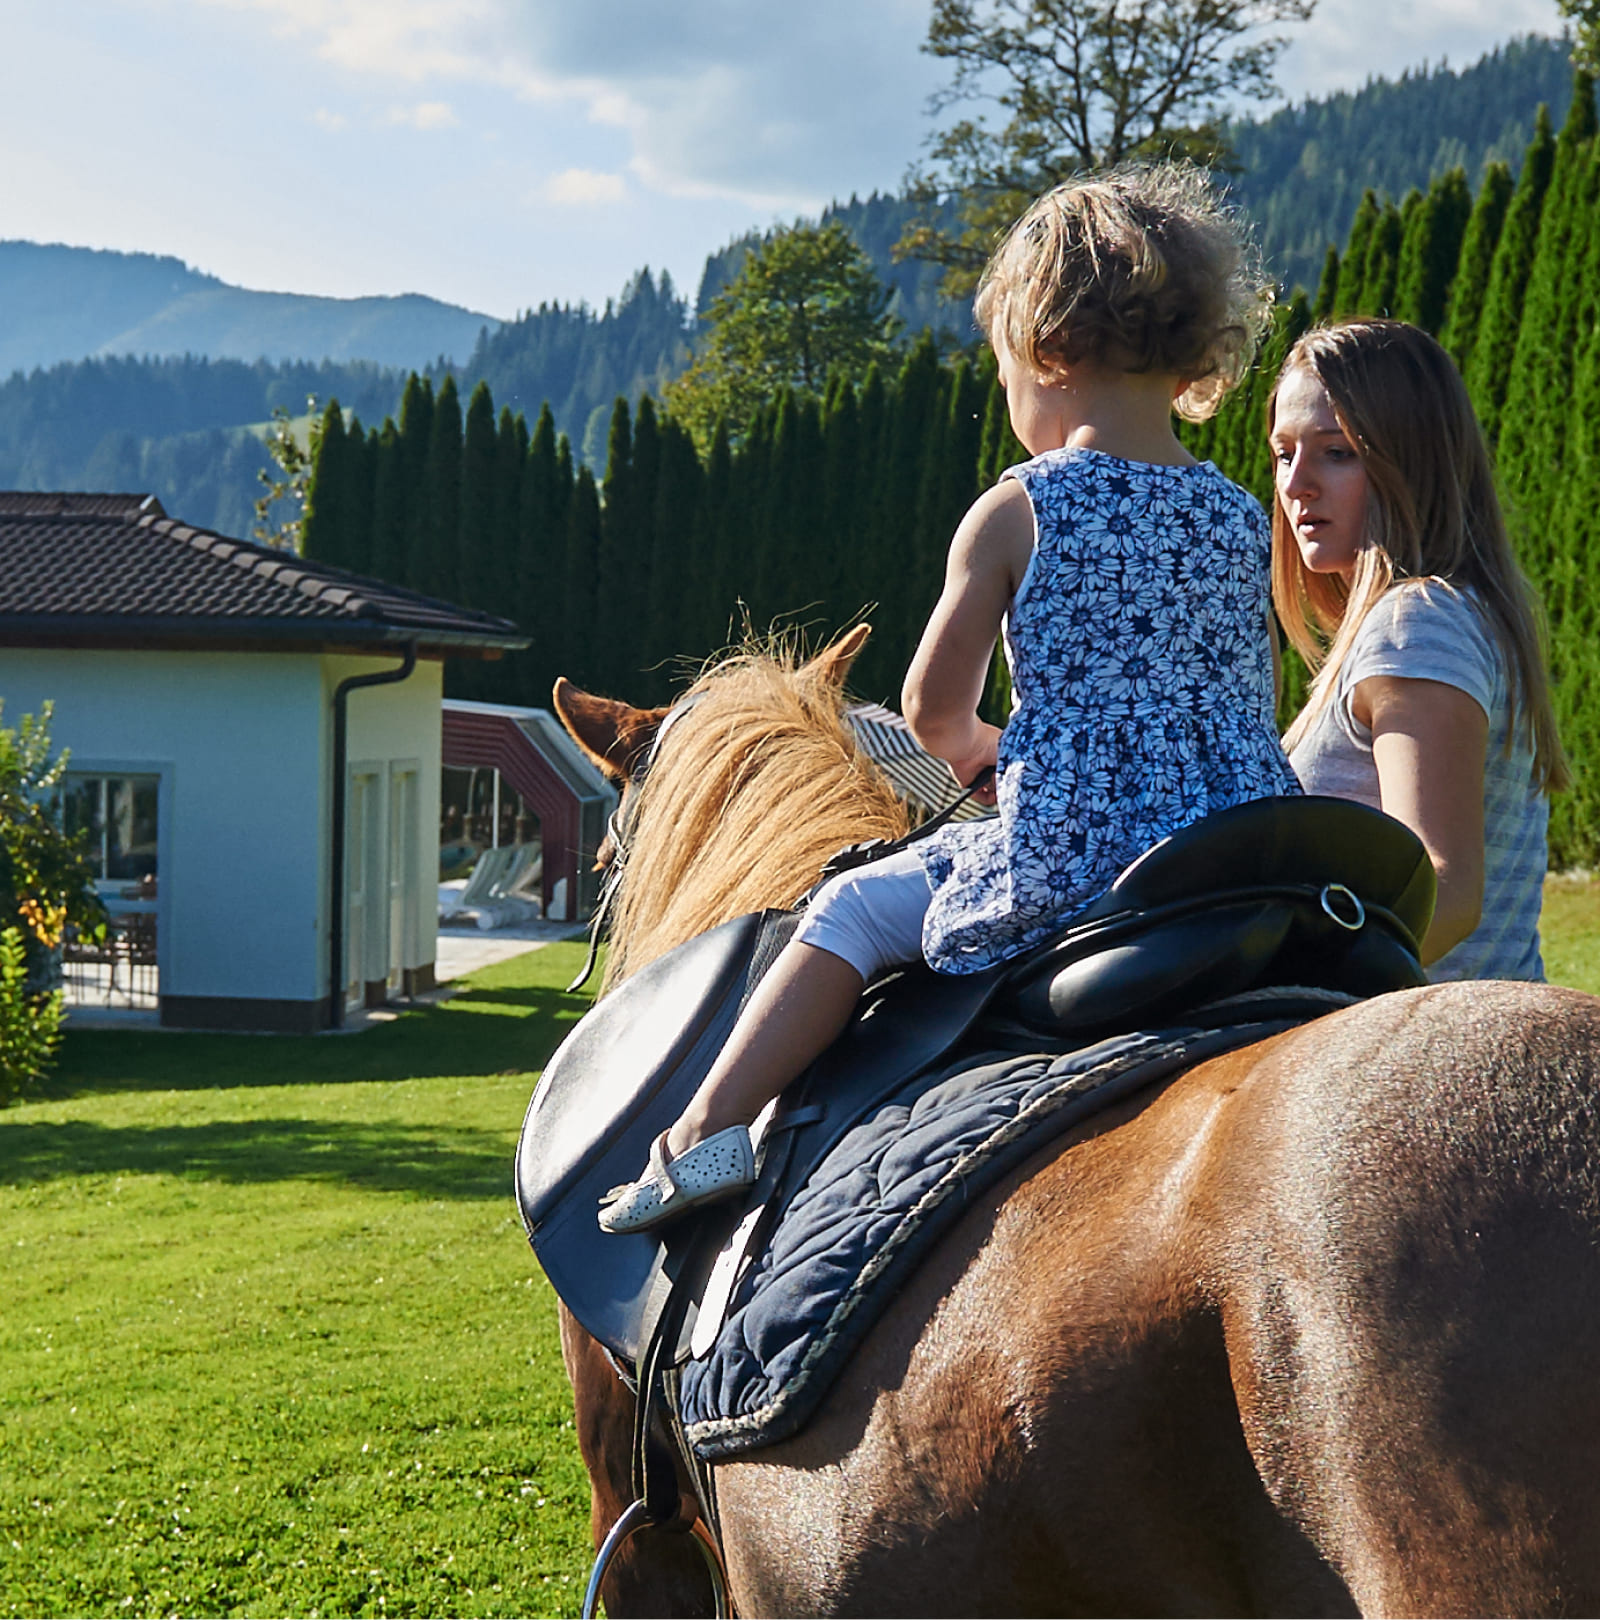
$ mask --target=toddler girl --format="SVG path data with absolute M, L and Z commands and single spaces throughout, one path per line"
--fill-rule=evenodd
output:
M 995 350 L 1013 429 L 1031 457 L 974 502 L 951 542 L 945 585 L 904 682 L 903 707 L 916 737 L 966 781 L 995 766 L 998 817 L 950 825 L 898 854 L 830 880 L 748 1003 L 711 1071 L 678 1121 L 655 1143 L 644 1175 L 606 1199 L 599 1220 L 608 1231 L 638 1231 L 747 1186 L 754 1177 L 748 1125 L 843 1030 L 866 983 L 888 966 L 922 956 L 940 973 L 971 973 L 1024 951 L 1057 932 L 1146 848 L 1184 825 L 1248 799 L 1300 791 L 1277 739 L 1268 597 L 1269 527 L 1259 503 L 1179 443 L 1171 414 L 1205 418 L 1246 369 L 1269 301 L 1236 224 L 1196 170 L 1166 164 L 1069 183 L 1040 198 L 1005 238 L 981 280 L 975 311 Z M 976 714 L 997 635 L 1004 634 L 1015 703 L 1003 734 Z

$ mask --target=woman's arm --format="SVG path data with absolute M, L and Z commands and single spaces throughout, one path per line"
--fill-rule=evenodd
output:
M 902 692 L 902 709 L 916 739 L 931 753 L 946 760 L 964 784 L 995 759 L 999 731 L 977 717 L 1002 619 L 1025 570 L 1033 546 L 1033 513 L 1026 492 L 1016 480 L 1005 480 L 978 498 L 962 520 L 951 543 L 944 587 L 911 663 Z
M 1422 963 L 1430 965 L 1471 934 L 1481 920 L 1485 866 L 1483 804 L 1488 722 L 1480 703 L 1458 687 L 1432 680 L 1373 675 L 1357 683 L 1352 694 L 1352 714 L 1370 730 L 1383 810 L 1411 828 L 1422 841 L 1435 869 L 1438 885 L 1436 909 L 1421 950 Z

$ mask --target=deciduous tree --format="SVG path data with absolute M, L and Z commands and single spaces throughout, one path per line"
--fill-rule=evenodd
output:
M 874 359 L 889 355 L 895 324 L 887 312 L 889 293 L 843 224 L 776 229 L 752 249 L 732 281 L 714 298 L 704 317 L 709 329 L 695 364 L 665 390 L 665 404 L 672 415 L 689 430 L 703 454 L 708 451 L 720 419 L 736 440 L 747 430 L 757 411 L 786 387 L 820 399 L 828 377 L 836 368 L 860 376 Z
M 1033 197 L 1079 172 L 1142 157 L 1177 155 L 1224 162 L 1228 152 L 1220 121 L 1227 105 L 1276 97 L 1273 69 L 1287 39 L 1264 30 L 1309 19 L 1316 0 L 935 0 L 924 51 L 953 65 L 953 78 L 931 101 L 934 116 L 977 104 L 979 112 L 957 118 L 931 138 L 929 161 L 912 175 L 913 189 L 928 202 L 959 199 L 955 229 L 926 213 L 903 234 L 896 253 L 946 264 L 946 291 L 955 297 L 970 292 L 998 236 Z M 995 108 L 999 122 L 991 124 L 983 108 Z

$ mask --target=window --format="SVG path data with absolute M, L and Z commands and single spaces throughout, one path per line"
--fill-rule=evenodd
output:
M 86 832 L 87 853 L 97 879 L 103 883 L 133 883 L 154 886 L 157 875 L 159 777 L 155 774 L 114 776 L 68 773 L 61 784 L 63 824 L 68 832 Z

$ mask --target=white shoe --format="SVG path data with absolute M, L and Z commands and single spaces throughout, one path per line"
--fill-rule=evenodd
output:
M 646 1171 L 639 1180 L 613 1188 L 602 1197 L 598 1224 L 610 1234 L 641 1231 L 672 1220 L 698 1206 L 729 1198 L 751 1186 L 755 1180 L 753 1147 L 747 1126 L 736 1125 L 714 1134 L 670 1161 L 666 1157 L 664 1132 L 652 1146 Z

